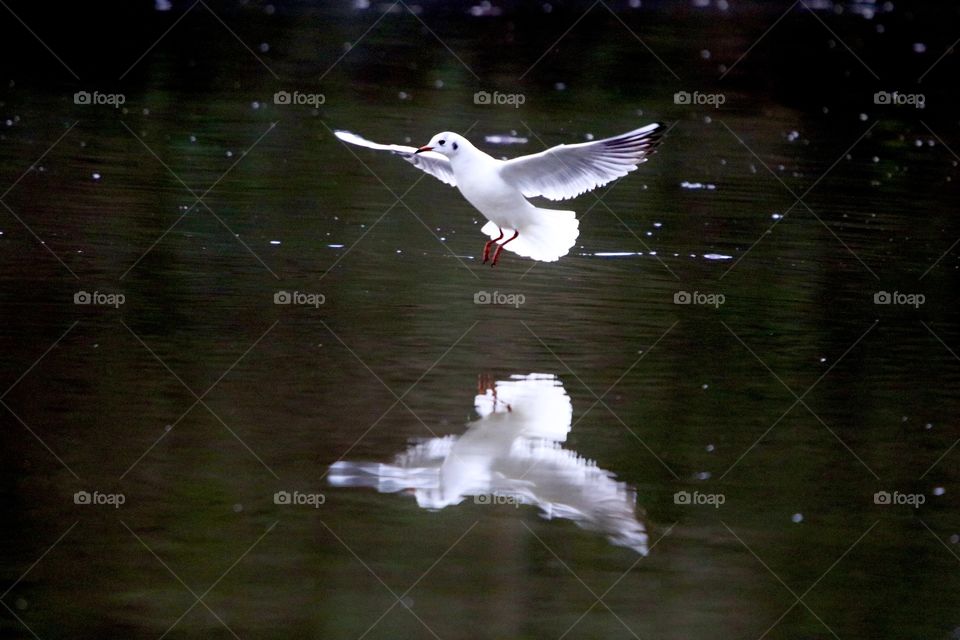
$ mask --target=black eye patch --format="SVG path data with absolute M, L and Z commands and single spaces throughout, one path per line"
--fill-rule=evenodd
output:
M 453 142 L 452 146 L 454 150 L 457 150 L 458 148 L 458 144 L 455 142 Z
M 438 144 L 442 146 L 445 145 L 445 140 L 440 140 Z

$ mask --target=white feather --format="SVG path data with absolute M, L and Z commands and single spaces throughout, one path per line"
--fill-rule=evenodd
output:
M 427 173 L 439 179 L 450 186 L 457 186 L 454 174 L 449 159 L 442 154 L 430 151 L 417 153 L 417 148 L 403 145 L 388 145 L 376 143 L 365 139 L 358 135 L 345 131 L 335 131 L 334 133 L 337 138 L 345 142 L 370 149 L 387 151 L 400 156 L 409 163 Z
M 569 145 L 558 145 L 542 152 L 505 161 L 499 170 L 503 179 L 517 188 L 527 197 L 543 196 L 551 200 L 562 200 L 572 198 L 625 175 L 632 171 L 650 155 L 660 140 L 662 125 L 655 123 L 621 135 L 601 140 Z
M 528 201 L 528 197 L 541 196 L 554 200 L 571 198 L 632 172 L 652 153 L 662 137 L 662 126 L 655 123 L 615 137 L 585 143 L 557 146 L 542 152 L 505 161 L 494 158 L 478 149 L 464 137 L 452 132 L 437 133 L 423 151 L 411 146 L 377 144 L 343 130 L 334 133 L 343 142 L 397 154 L 422 170 L 459 189 L 460 193 L 489 220 L 481 231 L 508 251 L 539 261 L 554 262 L 569 252 L 579 236 L 579 224 L 574 211 L 539 208 Z
M 530 221 L 522 227 L 522 231 L 515 240 L 505 245 L 504 249 L 538 261 L 552 262 L 567 254 L 574 245 L 579 235 L 579 222 L 574 211 L 569 211 L 534 208 Z M 500 234 L 498 226 L 492 222 L 488 222 L 482 229 L 483 233 L 493 239 L 497 238 Z M 502 244 L 512 236 L 515 229 L 503 228 L 504 236 L 497 244 Z

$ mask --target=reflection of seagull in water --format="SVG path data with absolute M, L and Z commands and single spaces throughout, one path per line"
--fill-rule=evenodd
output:
M 474 496 L 477 502 L 499 502 L 505 500 L 538 506 L 543 517 L 569 519 L 586 529 L 602 532 L 615 544 L 646 554 L 648 539 L 644 525 L 637 520 L 634 490 L 594 463 L 561 446 L 571 429 L 572 405 L 562 385 L 553 375 L 532 374 L 495 382 L 482 375 L 474 406 L 481 418 L 469 424 L 464 435 L 427 439 L 398 455 L 393 464 L 339 461 L 330 467 L 329 482 L 336 486 L 370 486 L 382 492 L 413 491 L 421 508 L 438 509 L 462 502 L 467 496 Z

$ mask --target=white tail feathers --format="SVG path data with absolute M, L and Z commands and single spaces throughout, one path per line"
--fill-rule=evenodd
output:
M 575 212 L 571 211 L 536 208 L 526 214 L 527 220 L 519 229 L 502 228 L 503 237 L 497 244 L 502 244 L 511 238 L 516 230 L 520 232 L 517 238 L 505 245 L 503 249 L 539 261 L 552 262 L 567 254 L 574 245 L 579 235 L 579 224 Z M 500 235 L 501 228 L 492 222 L 487 222 L 481 231 L 494 240 Z

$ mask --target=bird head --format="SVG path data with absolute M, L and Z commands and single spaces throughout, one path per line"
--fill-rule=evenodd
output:
M 433 136 L 428 144 L 418 148 L 417 153 L 428 151 L 434 151 L 451 158 L 455 156 L 465 147 L 469 145 L 468 141 L 458 134 L 451 132 L 442 132 Z

